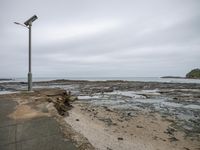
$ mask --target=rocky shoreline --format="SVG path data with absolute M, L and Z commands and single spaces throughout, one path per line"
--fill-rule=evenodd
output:
M 81 147 L 87 149 L 100 149 L 105 150 L 116 149 L 135 149 L 133 148 L 144 150 L 163 149 L 175 149 L 195 150 L 200 148 L 200 84 L 188 83 L 170 83 L 148 82 L 116 81 L 89 81 L 58 80 L 54 81 L 33 83 L 36 91 L 43 91 L 43 94 L 39 93 L 47 98 L 46 100 L 39 99 L 33 103 L 48 106 L 54 106 L 57 110 L 56 117 L 63 127 L 63 131 Z M 0 88 L 6 90 L 8 89 L 13 92 L 21 91 L 25 90 L 26 86 L 24 83 L 0 83 Z M 54 88 L 60 88 L 69 92 L 63 92 L 61 97 L 55 94 Z M 31 98 L 29 93 L 29 99 L 35 99 L 34 93 Z M 76 139 L 76 135 L 80 135 L 81 138 Z M 44 88 L 48 88 L 47 93 L 45 92 Z M 84 139 L 81 143 L 79 139 Z M 73 134 L 69 133 L 73 130 Z

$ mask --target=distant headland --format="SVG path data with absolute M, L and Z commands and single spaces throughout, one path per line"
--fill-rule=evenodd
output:
M 185 77 L 175 76 L 164 76 L 160 78 L 174 78 L 187 79 L 200 79 L 200 69 L 196 68 L 197 69 L 194 69 L 187 73 Z
M 185 77 L 175 76 L 164 76 L 160 78 L 176 78 L 185 79 Z
M 198 68 L 191 70 L 190 72 L 186 74 L 186 78 L 199 79 L 200 79 L 200 69 Z
M 0 78 L 0 81 L 9 81 L 13 79 L 7 78 Z

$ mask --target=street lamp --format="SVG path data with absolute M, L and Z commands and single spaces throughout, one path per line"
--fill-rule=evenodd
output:
M 31 18 L 24 22 L 25 25 L 22 24 L 17 22 L 14 22 L 15 24 L 20 25 L 29 29 L 29 64 L 28 79 L 28 91 L 31 91 L 32 89 L 32 80 L 31 65 L 31 30 L 32 22 L 34 22 L 38 17 L 35 15 L 31 17 Z

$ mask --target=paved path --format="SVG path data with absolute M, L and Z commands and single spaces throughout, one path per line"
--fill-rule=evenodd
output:
M 53 118 L 49 117 L 42 117 L 29 120 L 21 121 L 19 121 L 8 118 L 8 115 L 13 112 L 15 107 L 17 103 L 11 100 L 5 99 L 0 99 L 0 150 L 76 150 L 75 146 L 69 141 L 64 140 L 63 135 L 59 127 L 59 125 Z

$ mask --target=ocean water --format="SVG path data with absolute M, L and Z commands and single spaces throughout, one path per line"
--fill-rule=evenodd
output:
M 39 78 L 35 77 L 37 78 L 33 78 L 33 82 L 42 81 L 47 81 L 60 79 L 73 80 L 81 80 L 98 81 L 114 80 L 118 80 L 133 81 L 150 82 L 159 82 L 176 83 L 199 83 L 200 85 L 200 79 L 186 79 L 172 78 L 168 78 L 152 77 L 56 77 L 52 78 L 46 77 Z M 27 78 L 16 78 L 10 81 L 0 81 L 1 82 L 27 82 Z

